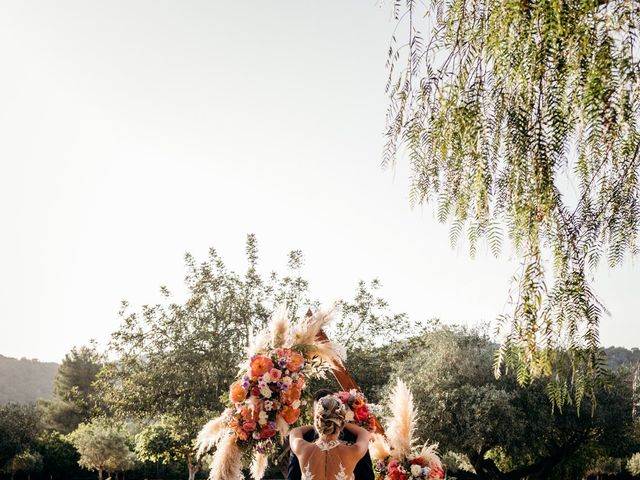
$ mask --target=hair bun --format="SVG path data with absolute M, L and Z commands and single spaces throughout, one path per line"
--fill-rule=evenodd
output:
M 345 424 L 346 410 L 344 405 L 338 398 L 333 395 L 329 395 L 319 399 L 316 403 L 316 409 L 314 419 L 314 425 L 317 431 L 321 434 L 328 435 L 332 435 L 341 431 Z

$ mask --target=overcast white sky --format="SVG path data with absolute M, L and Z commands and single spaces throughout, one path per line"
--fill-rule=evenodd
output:
M 182 286 L 184 251 L 203 258 L 210 246 L 216 247 L 230 266 L 244 270 L 244 240 L 247 233 L 258 234 L 264 270 L 282 269 L 289 249 L 302 249 L 307 259 L 305 270 L 315 296 L 328 303 L 351 294 L 358 280 L 379 277 L 394 311 L 406 311 L 415 319 L 439 317 L 445 322 L 470 323 L 493 319 L 504 310 L 507 288 L 517 265 L 506 257 L 497 261 L 484 254 L 471 261 L 463 247 L 453 251 L 448 244 L 448 227 L 436 223 L 430 210 L 408 208 L 407 171 L 401 165 L 394 175 L 379 168 L 385 107 L 385 56 L 392 24 L 388 9 L 370 1 L 108 1 L 9 1 L 0 3 L 0 219 L 0 354 L 59 361 L 72 346 L 84 344 L 94 337 L 103 344 L 117 324 L 119 301 L 126 298 L 136 305 L 158 300 L 158 285 Z M 640 268 L 629 262 L 623 269 L 599 273 L 598 288 L 613 316 L 603 321 L 602 338 L 606 345 L 640 346 L 638 321 Z

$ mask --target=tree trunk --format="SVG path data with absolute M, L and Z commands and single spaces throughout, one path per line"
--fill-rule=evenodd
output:
M 189 475 L 188 480 L 195 480 L 195 476 L 196 474 L 199 470 L 198 465 L 193 463 L 192 460 L 191 456 L 187 455 L 186 460 L 188 468 L 188 473 Z

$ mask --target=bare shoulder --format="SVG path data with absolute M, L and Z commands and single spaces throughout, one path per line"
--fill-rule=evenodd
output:
M 347 458 L 355 463 L 357 463 L 364 454 L 366 447 L 363 448 L 362 444 L 357 442 L 353 443 L 351 442 L 340 443 L 342 444 L 339 446 L 341 456 Z

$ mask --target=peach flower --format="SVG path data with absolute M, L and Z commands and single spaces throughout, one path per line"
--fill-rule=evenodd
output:
M 251 376 L 259 377 L 273 368 L 273 364 L 272 360 L 268 357 L 264 356 L 257 356 L 253 358 L 250 364 L 251 372 Z
M 231 385 L 230 390 L 230 397 L 231 401 L 235 403 L 242 402 L 246 397 L 247 392 L 242 386 L 240 382 L 236 382 Z

